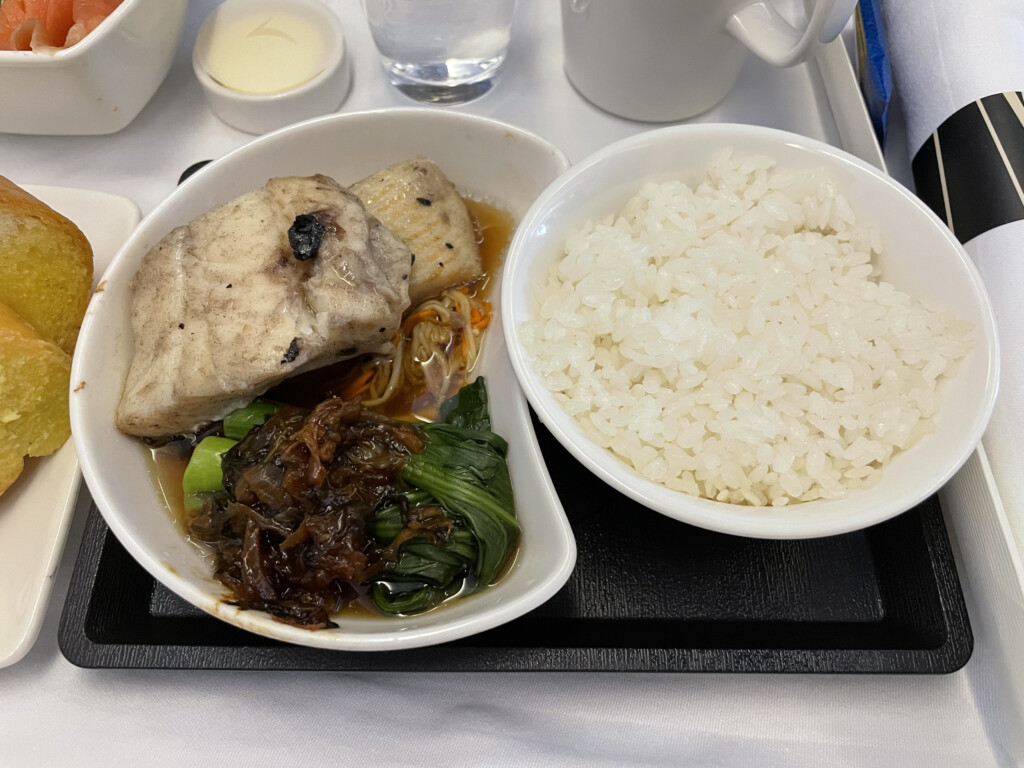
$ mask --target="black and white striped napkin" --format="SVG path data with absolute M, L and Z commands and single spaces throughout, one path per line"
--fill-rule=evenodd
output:
M 903 110 L 916 191 L 951 228 L 976 263 L 992 300 L 1000 336 L 1001 366 L 999 392 L 992 420 L 982 442 L 1019 552 L 1024 556 L 1024 96 L 1024 0 L 882 0 L 895 86 Z
M 917 193 L 947 224 L 964 244 L 995 227 L 1024 220 L 1024 99 L 1020 91 L 1010 91 L 974 100 L 950 116 L 929 136 L 913 158 L 912 167 Z

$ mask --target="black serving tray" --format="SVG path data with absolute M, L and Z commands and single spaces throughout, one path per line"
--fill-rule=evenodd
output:
M 92 507 L 58 633 L 61 650 L 71 662 L 82 667 L 301 670 L 772 672 L 855 673 L 949 673 L 962 667 L 972 654 L 973 638 L 937 496 L 889 521 L 859 532 L 810 540 L 758 540 L 718 534 L 676 522 L 636 504 L 598 481 L 535 422 L 542 450 L 578 541 L 578 566 L 564 588 L 542 607 L 504 626 L 442 646 L 392 652 L 339 652 L 287 645 L 237 629 L 190 606 L 153 579 L 125 551 Z

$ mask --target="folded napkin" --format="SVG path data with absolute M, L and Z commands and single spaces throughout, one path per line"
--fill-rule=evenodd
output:
M 991 423 L 982 442 L 1019 551 L 1024 554 L 1024 97 L 1024 1 L 1009 0 L 888 0 L 883 6 L 896 90 L 901 100 L 917 192 L 953 230 L 977 265 L 993 302 L 1000 339 L 1002 367 L 997 401 Z

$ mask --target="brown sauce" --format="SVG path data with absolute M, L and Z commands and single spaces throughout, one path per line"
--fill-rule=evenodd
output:
M 484 299 L 489 299 L 493 282 L 492 277 L 496 275 L 502 263 L 516 226 L 514 219 L 507 211 L 486 203 L 470 199 L 463 198 L 477 231 L 477 240 L 485 275 L 473 285 L 475 294 Z
M 184 533 L 187 529 L 188 520 L 184 508 L 182 481 L 189 457 L 185 440 L 176 440 L 156 448 L 151 448 L 149 452 L 150 473 L 159 494 L 177 527 Z

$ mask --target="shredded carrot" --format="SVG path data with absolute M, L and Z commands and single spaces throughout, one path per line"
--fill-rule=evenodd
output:
M 482 302 L 485 308 L 483 313 L 474 308 L 471 312 L 470 318 L 473 329 L 481 329 L 485 328 L 489 325 L 491 318 L 492 305 L 488 302 Z
M 342 399 L 353 400 L 360 394 L 369 388 L 370 383 L 373 378 L 375 373 L 374 368 L 370 367 L 361 372 L 358 376 L 345 387 L 341 394 Z
M 461 336 L 460 350 L 464 361 L 468 363 L 469 356 L 469 352 L 468 343 L 465 332 Z

